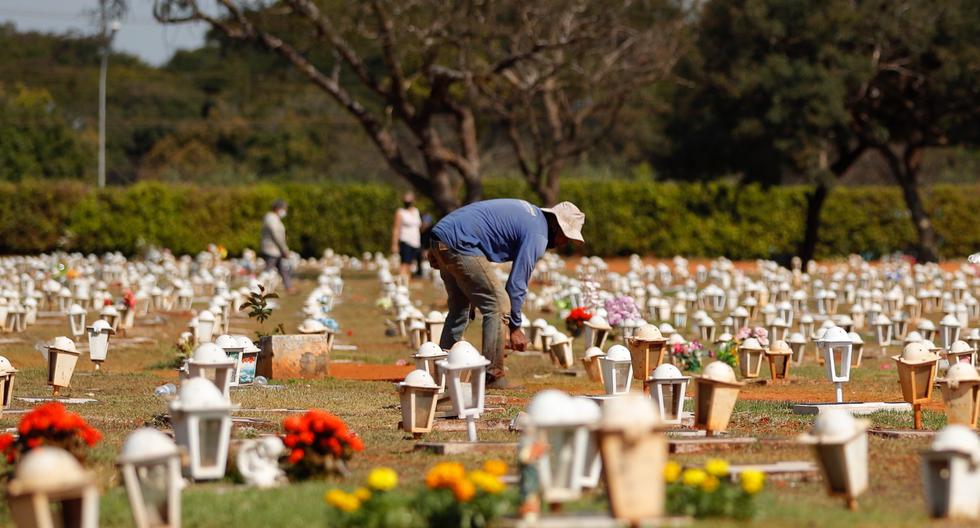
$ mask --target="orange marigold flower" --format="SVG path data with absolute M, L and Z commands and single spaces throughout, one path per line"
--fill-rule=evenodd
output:
M 464 478 L 457 481 L 452 487 L 453 494 L 458 502 L 467 502 L 472 499 L 476 491 L 475 485 L 469 480 Z
M 498 459 L 487 460 L 484 464 L 483 469 L 486 473 L 499 477 L 506 475 L 508 470 L 508 466 L 506 462 Z

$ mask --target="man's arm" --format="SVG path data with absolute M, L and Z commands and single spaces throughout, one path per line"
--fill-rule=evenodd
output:
M 273 236 L 273 240 L 279 248 L 282 257 L 287 258 L 289 257 L 289 250 L 286 242 L 285 229 L 282 219 L 277 216 L 271 230 L 270 230 Z
M 509 325 L 511 330 L 520 328 L 522 307 L 527 291 L 529 281 L 536 264 L 547 248 L 547 239 L 539 235 L 534 235 L 523 244 L 513 262 L 511 271 L 505 287 L 511 302 L 511 309 Z

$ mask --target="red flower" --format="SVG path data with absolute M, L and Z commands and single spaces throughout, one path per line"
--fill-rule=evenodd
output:
M 286 434 L 283 440 L 285 447 L 292 448 L 296 446 L 298 442 L 298 437 L 294 434 Z
M 44 440 L 39 437 L 33 437 L 26 440 L 26 444 L 29 449 L 33 449 L 40 446 Z
M 0 451 L 5 452 L 14 444 L 15 438 L 12 434 L 8 433 L 3 433 L 0 437 Z
M 290 463 L 295 464 L 299 462 L 304 458 L 305 454 L 304 450 L 299 448 L 294 448 L 291 452 L 288 459 Z

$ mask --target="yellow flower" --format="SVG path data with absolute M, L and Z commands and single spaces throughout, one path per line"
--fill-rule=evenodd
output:
M 474 483 L 464 478 L 459 480 L 452 485 L 451 488 L 457 501 L 462 502 L 468 502 L 475 494 L 476 489 Z
M 678 463 L 673 461 L 669 461 L 666 465 L 664 469 L 664 477 L 667 483 L 673 483 L 677 481 L 680 476 L 682 471 L 682 466 Z
M 426 485 L 430 488 L 451 487 L 461 480 L 465 477 L 465 469 L 462 464 L 455 462 L 442 462 L 430 469 L 426 476 Z
M 379 491 L 387 491 L 397 486 L 398 482 L 398 478 L 397 474 L 393 469 L 385 467 L 374 468 L 369 474 L 366 482 L 370 488 Z
M 702 469 L 687 469 L 682 474 L 682 480 L 685 486 L 698 487 L 707 478 L 707 474 Z
M 496 494 L 502 491 L 505 486 L 498 477 L 485 471 L 478 470 L 471 472 L 468 476 L 469 480 L 478 488 L 490 494 Z
M 359 509 L 361 502 L 357 497 L 342 490 L 338 489 L 332 489 L 325 494 L 324 499 L 328 504 L 348 513 Z
M 371 491 L 368 488 L 360 487 L 354 490 L 353 494 L 356 498 L 362 502 L 364 502 L 370 499 L 372 495 Z
M 725 460 L 719 459 L 709 459 L 705 465 L 705 469 L 709 475 L 716 477 L 726 477 L 729 473 L 729 465 Z
M 763 472 L 756 470 L 747 470 L 741 473 L 741 486 L 743 490 L 750 495 L 757 493 L 763 489 L 765 480 L 765 476 Z
M 508 466 L 506 462 L 498 459 L 492 459 L 485 462 L 483 467 L 483 471 L 497 477 L 501 477 L 507 474 L 508 470 Z
M 718 478 L 710 474 L 701 484 L 700 486 L 702 490 L 709 493 L 713 492 L 719 488 L 720 482 Z

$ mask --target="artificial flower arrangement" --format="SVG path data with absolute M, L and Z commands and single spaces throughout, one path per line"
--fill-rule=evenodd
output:
M 697 339 L 687 343 L 677 343 L 672 346 L 670 351 L 675 364 L 680 367 L 683 371 L 694 372 L 699 372 L 702 367 L 702 357 L 707 353 L 704 347 Z
M 667 512 L 672 515 L 692 516 L 696 518 L 718 517 L 744 520 L 751 519 L 755 514 L 754 498 L 765 486 L 765 474 L 757 470 L 748 470 L 741 472 L 736 481 L 730 477 L 728 463 L 720 459 L 709 459 L 703 468 L 693 468 L 683 469 L 677 462 L 671 461 L 665 466 L 664 475 L 667 485 Z
M 769 343 L 768 340 L 768 331 L 762 327 L 756 327 L 752 328 L 746 327 L 742 327 L 737 332 L 735 336 L 735 341 L 739 344 L 749 338 L 755 338 L 762 347 L 767 347 Z
M 80 462 L 84 462 L 89 449 L 100 441 L 102 437 L 101 433 L 86 422 L 80 415 L 68 412 L 62 404 L 57 402 L 49 402 L 38 406 L 23 416 L 19 424 L 17 437 L 9 433 L 0 434 L 0 450 L 11 469 L 28 451 L 41 446 L 49 446 L 61 448 L 69 452 Z
M 329 473 L 349 474 L 345 463 L 351 459 L 354 453 L 362 451 L 364 447 L 363 441 L 338 417 L 323 410 L 312 409 L 301 415 L 293 415 L 284 419 L 283 426 L 285 433 L 283 441 L 289 450 L 287 472 L 294 478 L 302 479 Z
M 507 472 L 507 465 L 501 461 L 490 460 L 480 469 L 467 472 L 464 466 L 457 462 L 442 462 L 430 469 L 426 475 L 424 488 L 412 491 L 398 489 L 399 481 L 397 473 L 393 469 L 381 467 L 373 469 L 368 476 L 365 485 L 351 491 L 335 488 L 326 492 L 324 499 L 331 509 L 330 525 L 342 528 L 350 527 L 385 528 L 421 528 L 431 526 L 469 528 L 483 528 L 507 512 L 512 506 L 513 498 L 500 478 Z
M 627 320 L 640 320 L 642 316 L 632 296 L 620 296 L 605 300 L 604 307 L 607 313 L 607 322 L 614 327 L 622 325 Z
M 573 308 L 565 319 L 566 328 L 570 334 L 576 337 L 580 336 L 584 328 L 584 324 L 592 318 L 592 316 L 587 307 L 581 306 L 579 307 Z

